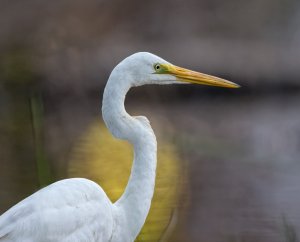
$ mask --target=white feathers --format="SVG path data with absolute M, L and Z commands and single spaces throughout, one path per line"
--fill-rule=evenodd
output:
M 112 214 L 111 203 L 101 188 L 95 183 L 87 179 L 76 178 L 58 181 L 39 191 L 14 206 L 0 217 L 0 231 L 5 233 L 0 240 L 1 241 L 41 241 L 45 242 L 56 241 L 108 241 L 112 232 Z

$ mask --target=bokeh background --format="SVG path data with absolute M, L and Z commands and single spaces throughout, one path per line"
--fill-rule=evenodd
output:
M 173 148 L 180 162 L 184 190 L 178 203 L 180 212 L 176 219 L 176 228 L 172 232 L 169 241 L 238 242 L 265 242 L 298 241 L 300 234 L 300 111 L 300 67 L 300 2 L 295 0 L 254 0 L 250 1 L 230 0 L 167 0 L 163 1 L 117 0 L 62 0 L 58 1 L 28 0 L 0 0 L 0 209 L 1 213 L 23 198 L 49 183 L 69 176 L 68 171 L 77 142 L 96 120 L 102 120 L 100 111 L 102 92 L 110 72 L 117 63 L 127 56 L 138 51 L 153 52 L 177 65 L 226 78 L 242 85 L 241 89 L 232 90 L 197 86 L 147 86 L 134 89 L 128 95 L 126 106 L 130 113 L 148 116 L 159 137 L 164 137 Z

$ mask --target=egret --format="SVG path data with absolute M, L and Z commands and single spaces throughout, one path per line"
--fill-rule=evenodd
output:
M 101 187 L 91 180 L 80 178 L 65 179 L 54 183 L 34 193 L 11 208 L 0 217 L 0 242 L 58 242 L 82 242 L 86 241 L 105 242 L 131 242 L 136 238 L 144 223 L 150 208 L 155 185 L 157 144 L 155 135 L 147 118 L 143 116 L 130 116 L 126 111 L 124 105 L 125 97 L 130 88 L 147 84 L 164 84 L 191 83 L 233 88 L 240 87 L 236 84 L 220 78 L 185 69 L 174 65 L 157 56 L 147 52 L 140 52 L 127 57 L 114 68 L 108 80 L 103 94 L 102 111 L 103 120 L 110 131 L 116 138 L 127 140 L 134 148 L 134 159 L 129 180 L 124 192 L 116 202 L 112 203 Z

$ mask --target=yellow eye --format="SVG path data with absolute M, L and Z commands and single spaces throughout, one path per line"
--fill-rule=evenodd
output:
M 154 67 L 155 71 L 160 71 L 161 67 L 159 63 L 155 64 Z

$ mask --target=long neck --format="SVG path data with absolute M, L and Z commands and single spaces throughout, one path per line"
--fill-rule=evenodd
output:
M 107 126 L 114 136 L 119 138 L 128 140 L 134 146 L 134 159 L 130 177 L 124 193 L 121 197 L 114 205 L 115 223 L 116 225 L 113 237 L 117 238 L 120 237 L 125 241 L 133 241 L 140 231 L 145 221 L 150 208 L 151 202 L 153 195 L 155 183 L 156 167 L 157 160 L 156 153 L 157 148 L 155 135 L 150 127 L 144 128 L 136 118 L 132 117 L 125 111 L 124 104 L 126 94 L 130 87 L 126 83 L 115 80 L 110 78 L 104 91 L 102 108 L 103 118 Z

